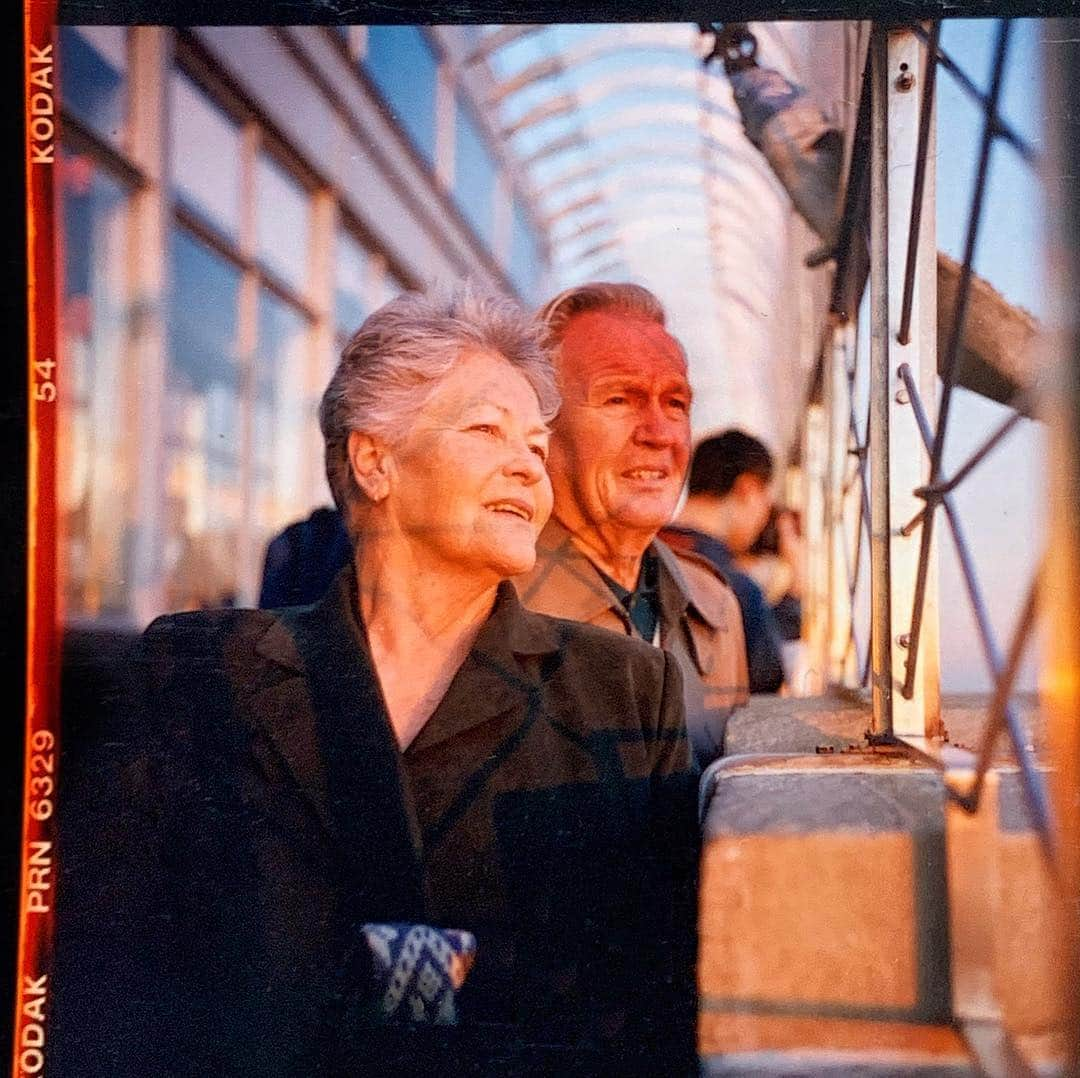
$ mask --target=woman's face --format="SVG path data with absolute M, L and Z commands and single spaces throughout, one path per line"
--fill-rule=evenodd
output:
M 552 511 L 552 491 L 545 467 L 549 431 L 541 416 L 535 392 L 525 377 L 498 354 L 466 351 L 414 419 L 406 437 L 391 450 L 392 476 L 383 508 L 404 540 L 413 545 L 424 562 L 505 578 L 533 568 L 536 538 Z

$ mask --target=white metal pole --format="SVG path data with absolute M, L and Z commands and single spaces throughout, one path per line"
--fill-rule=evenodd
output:
M 923 57 L 916 34 L 902 30 L 878 31 L 873 45 L 871 203 L 871 415 L 870 445 L 874 732 L 915 738 L 938 732 L 939 716 L 936 550 L 931 546 L 916 679 L 909 699 L 901 694 L 912 614 L 919 553 L 917 532 L 905 538 L 899 531 L 924 505 L 912 492 L 927 482 L 930 472 L 914 415 L 898 370 L 905 363 L 911 370 L 932 423 L 935 417 L 936 339 L 936 239 L 934 231 L 933 116 L 913 286 L 912 331 L 906 345 L 898 340 L 905 276 L 918 145 Z
M 803 608 L 803 640 L 806 645 L 806 668 L 799 685 L 792 687 L 795 696 L 820 695 L 828 684 L 828 556 L 829 534 L 826 520 L 827 416 L 823 404 L 815 402 L 808 405 L 805 422 L 802 452 L 804 492 L 803 502 L 806 540 L 807 567 Z
M 845 680 L 852 611 L 848 585 L 844 485 L 849 459 L 850 402 L 847 376 L 848 356 L 851 333 L 849 324 L 838 324 L 833 327 L 831 345 L 827 351 L 824 389 L 828 419 L 828 459 L 825 513 L 826 518 L 828 570 L 828 678 L 829 684 L 842 684 Z
M 934 140 L 935 112 L 930 113 L 930 135 L 926 156 L 922 211 L 915 250 L 916 270 L 913 283 L 911 327 L 908 344 L 901 344 L 898 337 L 905 282 L 918 147 L 924 51 L 914 33 L 899 29 L 888 34 L 889 237 L 889 339 L 890 469 L 889 486 L 891 533 L 892 636 L 894 683 L 893 704 L 893 733 L 902 736 L 931 736 L 939 732 L 940 716 L 936 542 L 931 545 L 917 659 L 917 674 L 909 700 L 899 690 L 909 656 L 903 642 L 910 629 L 920 546 L 918 532 L 903 537 L 899 531 L 925 504 L 911 493 L 929 480 L 929 465 L 914 416 L 897 370 L 907 363 L 919 387 L 919 394 L 931 425 L 936 421 L 936 260 Z

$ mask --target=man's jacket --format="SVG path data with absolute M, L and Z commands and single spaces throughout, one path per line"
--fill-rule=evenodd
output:
M 774 612 L 757 582 L 737 568 L 730 550 L 717 538 L 691 528 L 673 525 L 662 530 L 660 534 L 673 551 L 696 554 L 709 560 L 728 580 L 739 603 L 747 651 L 750 693 L 778 693 L 784 681 L 781 631 Z
M 687 725 L 696 761 L 701 768 L 723 753 L 724 729 L 733 710 L 748 701 L 748 679 L 745 644 L 739 607 L 735 596 L 715 567 L 706 559 L 692 552 L 675 552 L 658 540 L 651 544 L 660 564 L 659 592 L 660 645 L 674 655 L 682 672 Z M 514 579 L 524 605 L 538 612 L 600 626 L 627 635 L 637 634 L 627 611 L 590 560 L 573 541 L 568 530 L 553 517 L 543 531 L 537 544 L 537 562 L 532 571 Z

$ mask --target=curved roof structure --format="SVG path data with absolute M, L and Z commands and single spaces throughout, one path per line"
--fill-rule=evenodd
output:
M 695 383 L 708 389 L 698 394 L 695 422 L 699 428 L 740 420 L 783 438 L 776 426 L 769 384 L 776 372 L 745 370 L 759 359 L 773 367 L 780 308 L 790 304 L 785 276 L 792 261 L 790 204 L 767 164 L 746 137 L 722 66 L 701 64 L 712 42 L 692 24 L 524 26 L 489 27 L 465 62 L 487 67 L 488 102 L 509 150 L 526 173 L 534 194 L 535 217 L 546 228 L 553 255 L 553 289 L 605 276 L 636 281 L 656 292 L 668 311 L 670 326 L 687 347 Z M 754 25 L 760 61 L 798 82 L 806 64 L 807 30 L 797 24 Z

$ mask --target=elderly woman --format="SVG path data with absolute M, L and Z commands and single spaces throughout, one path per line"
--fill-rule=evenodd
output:
M 444 302 L 406 294 L 372 315 L 347 345 L 320 408 L 328 479 L 356 545 L 355 557 L 322 601 L 310 607 L 187 614 L 160 619 L 146 633 L 135 669 L 143 693 L 96 767 L 97 810 L 81 814 L 95 857 L 78 861 L 85 844 L 72 840 L 71 896 L 61 917 L 54 1037 L 58 1075 L 365 1074 L 376 1068 L 559 1070 L 606 1065 L 623 1049 L 628 1068 L 685 1037 L 692 1019 L 693 791 L 677 668 L 663 652 L 601 630 L 525 612 L 507 579 L 532 567 L 535 541 L 551 510 L 546 424 L 559 403 L 539 328 L 507 302 L 464 292 Z M 477 940 L 476 963 L 456 1002 L 460 1025 L 452 1031 L 377 1028 L 382 998 L 363 924 L 415 922 L 471 932 Z

